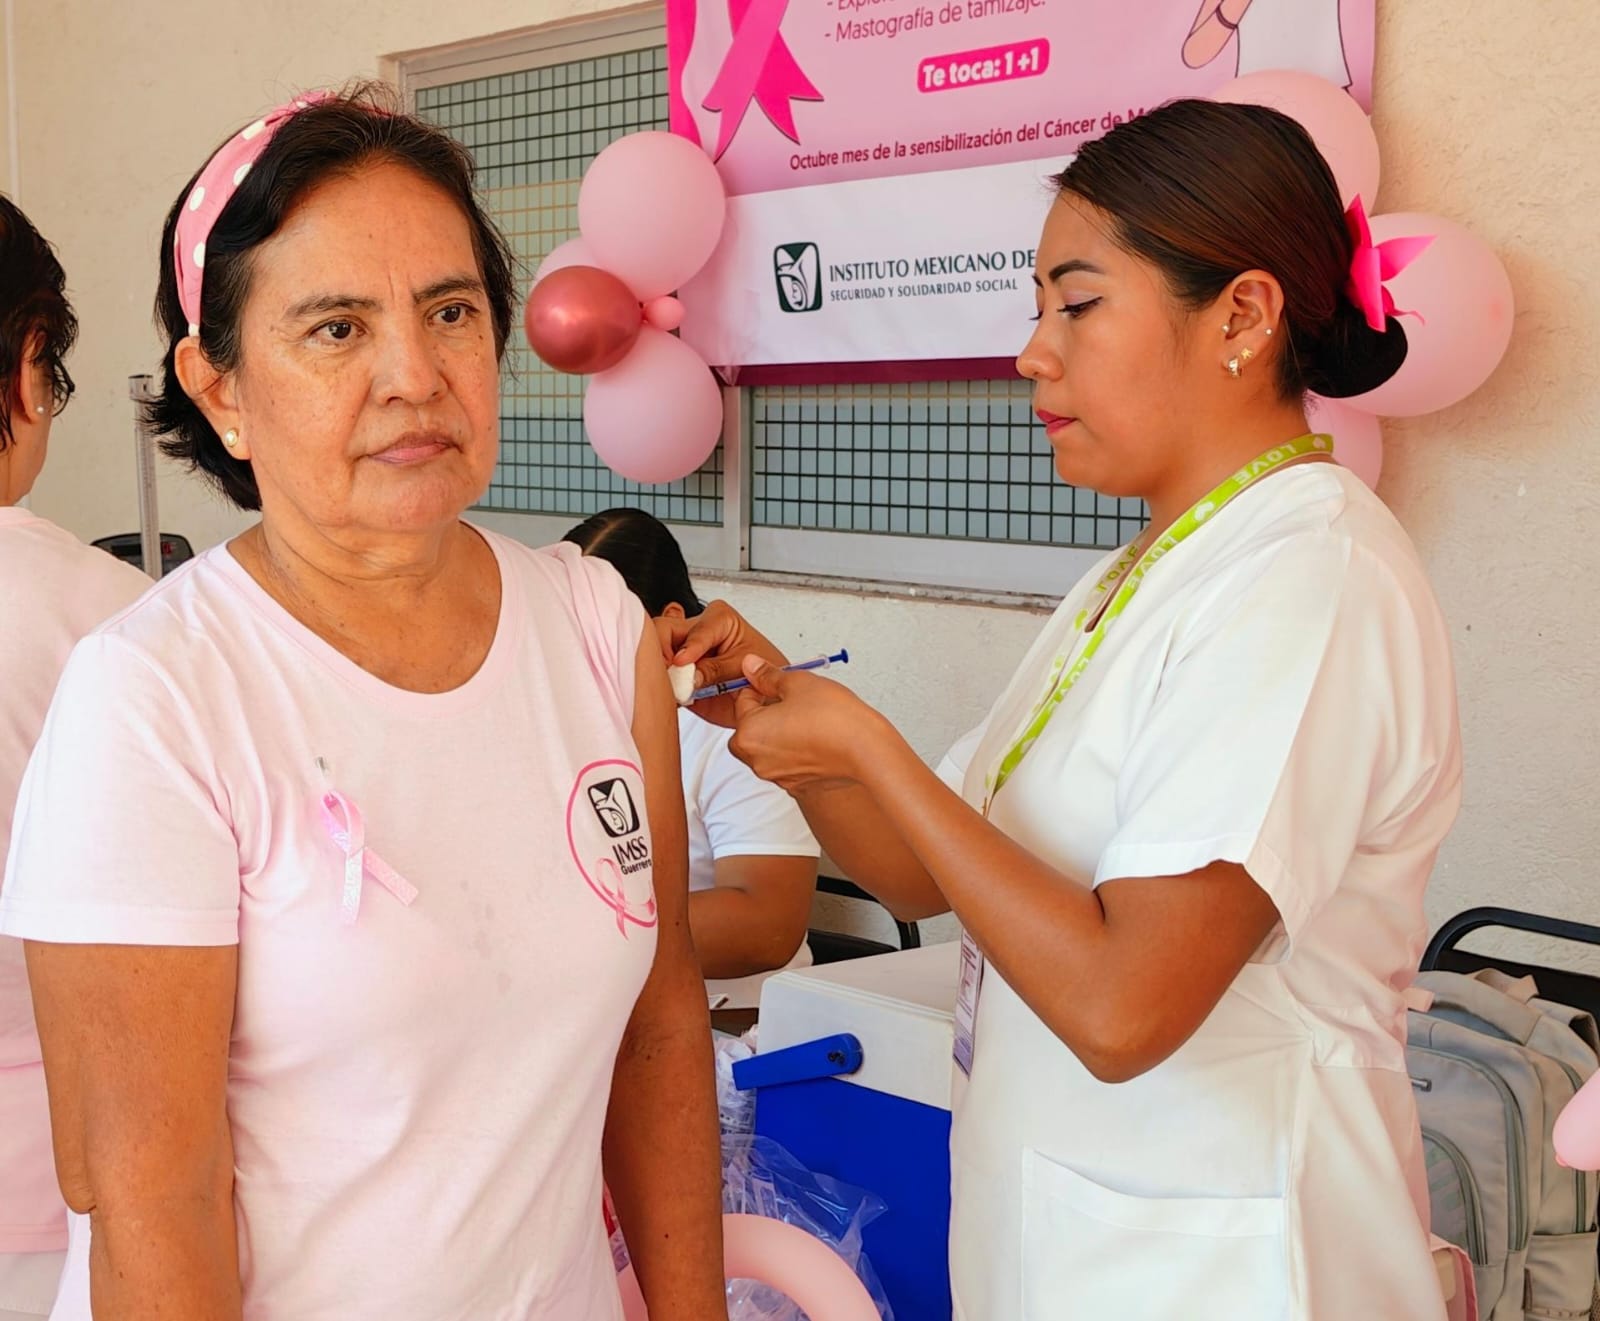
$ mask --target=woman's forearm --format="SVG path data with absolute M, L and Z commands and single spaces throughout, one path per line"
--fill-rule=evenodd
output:
M 707 1000 L 697 969 L 686 959 L 680 969 L 657 971 L 638 1004 L 617 1058 L 604 1142 L 606 1179 L 652 1321 L 703 1321 L 726 1318 L 721 1236 L 721 1164 Z
M 90 1283 L 92 1312 L 97 1321 L 142 1321 L 157 1317 L 186 1321 L 236 1321 L 241 1315 L 241 1294 L 230 1167 L 213 1194 L 134 1199 L 91 1209 Z

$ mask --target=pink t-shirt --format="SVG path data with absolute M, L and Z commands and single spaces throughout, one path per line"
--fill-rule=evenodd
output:
M 0 859 L 8 849 L 17 792 L 62 670 L 76 641 L 151 587 L 150 578 L 23 508 L 0 506 Z M 0 938 L 0 1254 L 57 1251 L 66 1246 L 66 1212 L 55 1177 L 44 1079 L 20 940 Z
M 536 551 L 484 532 L 501 568 L 502 606 L 496 637 L 481 670 L 456 690 L 433 696 L 395 689 L 363 671 L 281 610 L 222 546 L 181 568 L 133 610 L 75 650 L 24 786 L 0 929 L 41 941 L 240 946 L 228 1092 L 246 1318 L 614 1321 L 622 1315 L 601 1217 L 601 1139 L 616 1049 L 653 958 L 656 938 L 650 839 L 632 723 L 634 661 L 646 617 L 611 566 L 564 545 Z M 86 1226 L 75 1220 L 58 1321 L 88 1319 Z

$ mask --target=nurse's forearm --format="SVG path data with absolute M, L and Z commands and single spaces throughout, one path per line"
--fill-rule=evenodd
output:
M 858 784 L 832 784 L 798 791 L 794 797 L 820 845 L 851 881 L 870 893 L 900 921 L 920 921 L 950 911 L 951 905 L 932 875 L 869 790 Z
M 1274 923 L 1276 911 L 1240 866 L 1219 862 L 1183 877 L 1156 877 L 1112 882 L 1098 890 L 1051 867 L 990 824 L 949 790 L 908 746 L 881 749 L 856 771 L 896 830 L 925 866 L 978 946 L 1015 992 L 1099 1079 L 1120 1082 L 1154 1067 L 1182 1045 L 1200 1025 Z

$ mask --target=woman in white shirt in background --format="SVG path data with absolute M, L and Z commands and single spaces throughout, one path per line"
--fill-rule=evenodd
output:
M 819 846 L 789 794 L 759 778 L 729 752 L 730 732 L 680 710 L 679 721 L 683 782 L 689 829 L 690 926 L 713 1006 L 732 1010 L 757 1007 L 761 983 L 773 972 L 812 963 L 805 935 L 818 872 Z M 616 508 L 595 515 L 570 531 L 565 539 L 614 565 L 652 618 L 682 621 L 702 611 L 681 549 L 667 526 L 640 509 Z
M 64 363 L 78 332 L 76 318 L 64 293 L 65 273 L 49 245 L 10 200 L 0 196 L 0 511 L 0 865 L 8 849 L 18 788 L 67 656 L 78 639 L 140 596 L 151 583 L 144 575 L 19 505 L 37 480 L 45 461 L 52 423 L 74 390 Z M 0 1321 L 47 1316 L 56 1295 L 67 1240 L 66 1209 L 56 1181 L 43 1071 L 21 941 L 0 936 Z
M 756 691 L 705 704 L 709 717 L 738 720 L 733 752 L 794 794 L 829 854 L 903 918 L 953 910 L 965 928 L 952 1145 L 951 1275 L 956 1321 L 1080 1321 L 1181 1316 L 1186 1321 L 1439 1321 L 1445 1312 L 1427 1238 L 1428 1201 L 1417 1115 L 1405 1065 L 1403 996 L 1426 941 L 1423 888 L 1460 803 L 1461 753 L 1448 631 L 1413 546 L 1390 512 L 1307 431 L 1304 395 L 1356 396 L 1389 378 L 1405 357 L 1404 331 L 1349 279 L 1358 254 L 1331 171 L 1299 125 L 1262 107 L 1179 100 L 1091 141 L 1063 173 L 1038 246 L 1037 326 L 1019 358 L 1062 481 L 1148 503 L 1151 527 L 1075 586 L 940 781 L 884 717 L 823 676 L 772 671 L 784 658 L 723 605 L 669 632 L 671 657 L 719 680 L 744 664 Z

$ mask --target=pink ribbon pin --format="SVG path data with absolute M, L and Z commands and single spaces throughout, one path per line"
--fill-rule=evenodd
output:
M 360 908 L 363 877 L 368 876 L 388 891 L 403 905 L 410 906 L 418 896 L 418 891 L 374 851 L 365 846 L 363 818 L 358 808 L 342 794 L 329 790 L 320 799 L 321 815 L 329 836 L 345 855 L 344 880 L 341 901 L 341 921 L 347 925 L 355 923 Z
M 720 159 L 733 140 L 753 99 L 772 122 L 791 142 L 799 143 L 791 101 L 823 101 L 822 95 L 803 72 L 779 31 L 789 0 L 727 0 L 733 38 L 717 76 L 703 103 L 705 108 L 720 114 L 718 141 L 713 159 Z
M 1408 315 L 1421 317 L 1419 313 L 1398 310 L 1386 284 L 1416 260 L 1434 241 L 1434 235 L 1398 237 L 1374 245 L 1369 221 L 1359 194 L 1353 200 L 1346 212 L 1347 227 L 1356 246 L 1345 292 L 1365 314 L 1367 325 L 1379 334 L 1386 330 L 1388 317 Z

